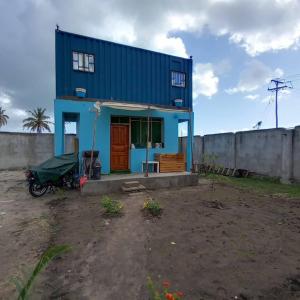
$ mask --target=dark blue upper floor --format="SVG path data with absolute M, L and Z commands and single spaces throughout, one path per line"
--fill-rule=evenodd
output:
M 174 99 L 183 99 L 183 107 L 188 108 L 192 108 L 192 59 L 187 59 L 115 43 L 56 30 L 56 98 L 71 97 L 76 97 L 75 88 L 81 88 L 86 89 L 86 98 L 90 98 L 104 100 L 110 100 L 167 106 L 174 106 Z

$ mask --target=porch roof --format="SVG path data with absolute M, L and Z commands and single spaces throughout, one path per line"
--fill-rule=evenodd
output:
M 108 107 L 116 109 L 127 110 L 143 111 L 146 110 L 156 110 L 168 112 L 186 112 L 190 111 L 188 109 L 184 109 L 172 108 L 164 107 L 153 105 L 147 105 L 141 104 L 129 103 L 110 101 L 98 101 L 100 102 L 102 107 Z
M 125 106 L 128 107 L 127 110 L 147 110 L 149 109 L 162 111 L 177 112 L 191 112 L 191 110 L 187 107 L 174 107 L 170 105 L 148 104 L 142 104 L 134 102 L 126 102 L 118 100 L 108 100 L 93 98 L 81 98 L 73 96 L 61 96 L 57 99 L 76 101 L 93 102 L 100 102 L 102 106 L 105 106 L 117 109 L 126 109 Z

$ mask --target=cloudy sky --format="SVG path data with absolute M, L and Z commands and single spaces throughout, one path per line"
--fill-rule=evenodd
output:
M 10 117 L 9 124 L 1 130 L 22 130 L 22 120 L 27 115 L 26 111 L 39 106 L 47 108 L 49 115 L 53 116 L 53 103 L 55 87 L 54 67 L 54 35 L 55 25 L 59 24 L 62 30 L 73 32 L 186 57 L 192 54 L 194 61 L 194 90 L 195 134 L 203 134 L 251 129 L 258 121 L 262 121 L 262 128 L 274 127 L 274 95 L 267 91 L 270 78 L 279 77 L 293 81 L 294 89 L 285 91 L 280 95 L 279 108 L 279 125 L 283 127 L 292 127 L 300 124 L 300 16 L 300 0 L 173 0 L 143 0 L 87 0 L 83 1 L 67 0 L 0 0 L 1 17 L 0 22 L 0 104 Z

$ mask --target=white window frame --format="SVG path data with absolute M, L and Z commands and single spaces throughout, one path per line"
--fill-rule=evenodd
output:
M 171 72 L 171 80 L 172 86 L 178 87 L 185 88 L 186 84 L 186 74 L 184 72 L 172 71 Z
M 73 51 L 72 54 L 73 70 L 78 71 L 80 71 L 94 73 L 95 69 L 95 62 L 94 55 L 76 51 Z

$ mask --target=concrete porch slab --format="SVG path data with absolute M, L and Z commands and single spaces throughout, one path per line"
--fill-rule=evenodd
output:
M 156 189 L 174 187 L 190 186 L 194 186 L 198 184 L 198 174 L 192 174 L 189 172 L 181 172 L 179 173 L 153 173 L 149 174 L 149 177 L 144 177 L 144 174 L 126 174 L 118 175 L 116 174 L 103 176 L 101 180 L 92 180 L 87 182 L 83 187 L 81 193 L 84 195 L 95 195 L 111 193 L 117 192 L 121 192 L 123 183 L 133 180 L 138 181 L 148 189 Z

